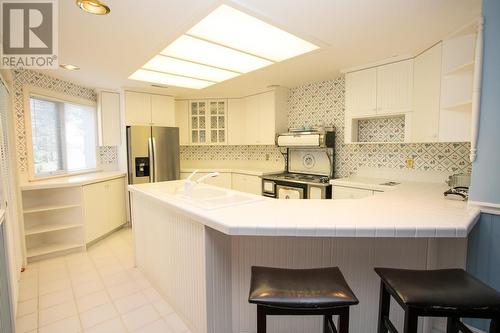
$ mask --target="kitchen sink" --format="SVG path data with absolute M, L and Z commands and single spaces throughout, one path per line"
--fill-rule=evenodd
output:
M 199 185 L 187 193 L 182 189 L 178 189 L 175 195 L 175 197 L 191 204 L 199 208 L 208 209 L 216 209 L 254 202 L 264 200 L 261 197 L 214 187 L 206 187 L 203 185 Z

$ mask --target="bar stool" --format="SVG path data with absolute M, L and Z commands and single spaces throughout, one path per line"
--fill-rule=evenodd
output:
M 252 269 L 249 302 L 257 305 L 257 333 L 266 333 L 266 315 L 298 315 L 302 316 L 313 315 L 323 315 L 323 332 L 338 333 L 332 319 L 333 314 L 339 316 L 339 333 L 348 333 L 349 325 L 349 306 L 359 304 L 358 300 L 346 282 L 338 267 L 311 269 L 285 269 L 253 266 Z
M 398 333 L 389 318 L 390 302 L 391 295 L 401 306 L 405 311 L 404 326 L 404 333 L 417 333 L 418 316 L 437 317 L 447 317 L 447 328 L 446 333 L 473 333 L 470 329 L 461 322 L 459 318 L 478 318 L 491 319 L 490 333 L 500 333 L 500 293 L 486 285 L 470 275 L 462 269 L 416 270 L 381 268 L 374 268 L 381 279 L 378 333 Z

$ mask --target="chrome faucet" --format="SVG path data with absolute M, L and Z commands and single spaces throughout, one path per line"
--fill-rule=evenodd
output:
M 203 183 L 206 179 L 219 176 L 221 174 L 218 172 L 212 172 L 205 175 L 201 177 L 196 180 L 192 180 L 193 177 L 197 174 L 199 170 L 197 169 L 189 175 L 186 179 L 184 183 L 184 191 L 187 195 L 188 194 L 199 184 Z

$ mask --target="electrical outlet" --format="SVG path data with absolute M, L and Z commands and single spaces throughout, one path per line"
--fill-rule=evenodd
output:
M 413 169 L 414 167 L 414 161 L 413 157 L 410 157 L 406 159 L 406 168 L 409 169 Z

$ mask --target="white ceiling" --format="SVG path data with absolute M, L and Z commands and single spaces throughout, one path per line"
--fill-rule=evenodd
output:
M 82 70 L 75 72 L 60 70 L 49 71 L 51 75 L 95 88 L 117 89 L 124 87 L 158 92 L 181 97 L 206 96 L 239 96 L 263 90 L 270 85 L 280 85 L 292 87 L 306 83 L 337 77 L 340 69 L 369 63 L 397 55 L 414 54 L 424 49 L 480 15 L 482 0 L 243 0 L 232 1 L 206 0 L 105 0 L 112 10 L 108 16 L 97 16 L 83 13 L 72 0 L 59 1 L 60 7 L 59 33 L 60 63 L 68 63 L 80 66 Z M 282 62 L 200 90 L 195 90 L 172 87 L 165 89 L 152 88 L 149 84 L 128 80 L 128 76 L 221 3 L 226 3 L 321 46 L 320 50 Z

